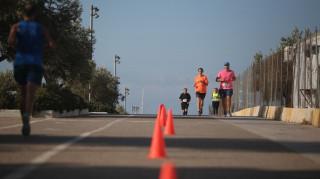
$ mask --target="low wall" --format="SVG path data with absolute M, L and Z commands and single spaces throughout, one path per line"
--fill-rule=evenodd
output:
M 262 117 L 270 119 L 301 124 L 308 124 L 319 127 L 320 125 L 320 109 L 316 108 L 282 108 L 278 106 L 255 106 L 257 107 L 247 108 L 233 113 L 233 116 L 245 116 Z
M 14 110 L 0 109 L 0 117 L 8 117 L 6 118 L 15 117 L 21 117 L 20 110 Z
M 48 110 L 42 111 L 38 114 L 32 117 L 39 118 L 44 118 L 49 117 L 56 118 L 73 117 L 82 116 L 80 115 L 85 115 L 89 114 L 89 110 L 87 109 L 83 109 L 81 110 L 77 109 L 73 111 L 68 111 L 64 110 L 63 113 L 57 112 L 58 111 Z
M 31 117 L 38 118 L 44 118 L 48 117 L 53 118 L 73 117 L 75 117 L 83 115 L 87 115 L 89 114 L 89 110 L 87 109 L 81 109 L 83 110 L 76 109 L 78 110 L 70 111 L 69 112 L 65 110 L 64 109 L 63 113 L 57 112 L 58 111 L 48 110 L 42 111 L 37 114 Z M 0 113 L 0 117 L 21 117 L 20 112 L 19 110 L 2 110 L 1 108 Z

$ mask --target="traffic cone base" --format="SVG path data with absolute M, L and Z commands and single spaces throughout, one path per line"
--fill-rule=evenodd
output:
M 155 123 L 154 131 L 152 139 L 149 153 L 148 158 L 152 159 L 163 158 L 167 158 L 165 150 L 165 143 L 164 138 L 162 133 L 162 129 L 160 125 L 160 121 L 158 120 L 156 120 L 156 125 Z

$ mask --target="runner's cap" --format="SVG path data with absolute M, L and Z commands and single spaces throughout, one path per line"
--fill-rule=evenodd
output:
M 229 62 L 225 62 L 224 65 L 225 66 L 229 65 Z

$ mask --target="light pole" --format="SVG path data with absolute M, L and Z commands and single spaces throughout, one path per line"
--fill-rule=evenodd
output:
M 124 99 L 124 106 L 126 112 L 126 98 L 128 94 L 129 96 L 129 89 L 125 87 L 125 91 L 124 96 L 125 94 Z
M 139 107 L 135 106 L 132 106 L 132 114 L 137 114 L 138 110 L 139 112 Z
M 93 6 L 92 4 L 91 6 L 90 21 L 90 35 L 91 47 L 91 51 L 90 56 L 91 54 L 91 60 L 93 60 L 93 17 L 97 18 L 100 16 L 96 13 L 100 10 L 98 8 Z M 91 82 L 89 82 L 89 101 L 91 101 Z
M 120 56 L 117 56 L 115 53 L 114 67 L 114 77 L 116 77 L 116 63 L 120 64 Z

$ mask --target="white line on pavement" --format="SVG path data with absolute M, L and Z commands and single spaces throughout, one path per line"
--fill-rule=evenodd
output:
M 101 131 L 106 129 L 106 128 L 110 127 L 114 124 L 120 122 L 127 118 L 124 118 L 111 122 L 105 126 L 95 130 L 83 133 L 77 137 L 59 145 L 37 157 L 34 159 L 28 164 L 19 168 L 12 173 L 4 177 L 3 179 L 20 179 L 26 176 L 31 172 L 36 169 L 39 165 L 43 164 L 47 161 L 53 156 L 64 150 L 68 147 L 77 142 L 84 139 L 93 134 Z

